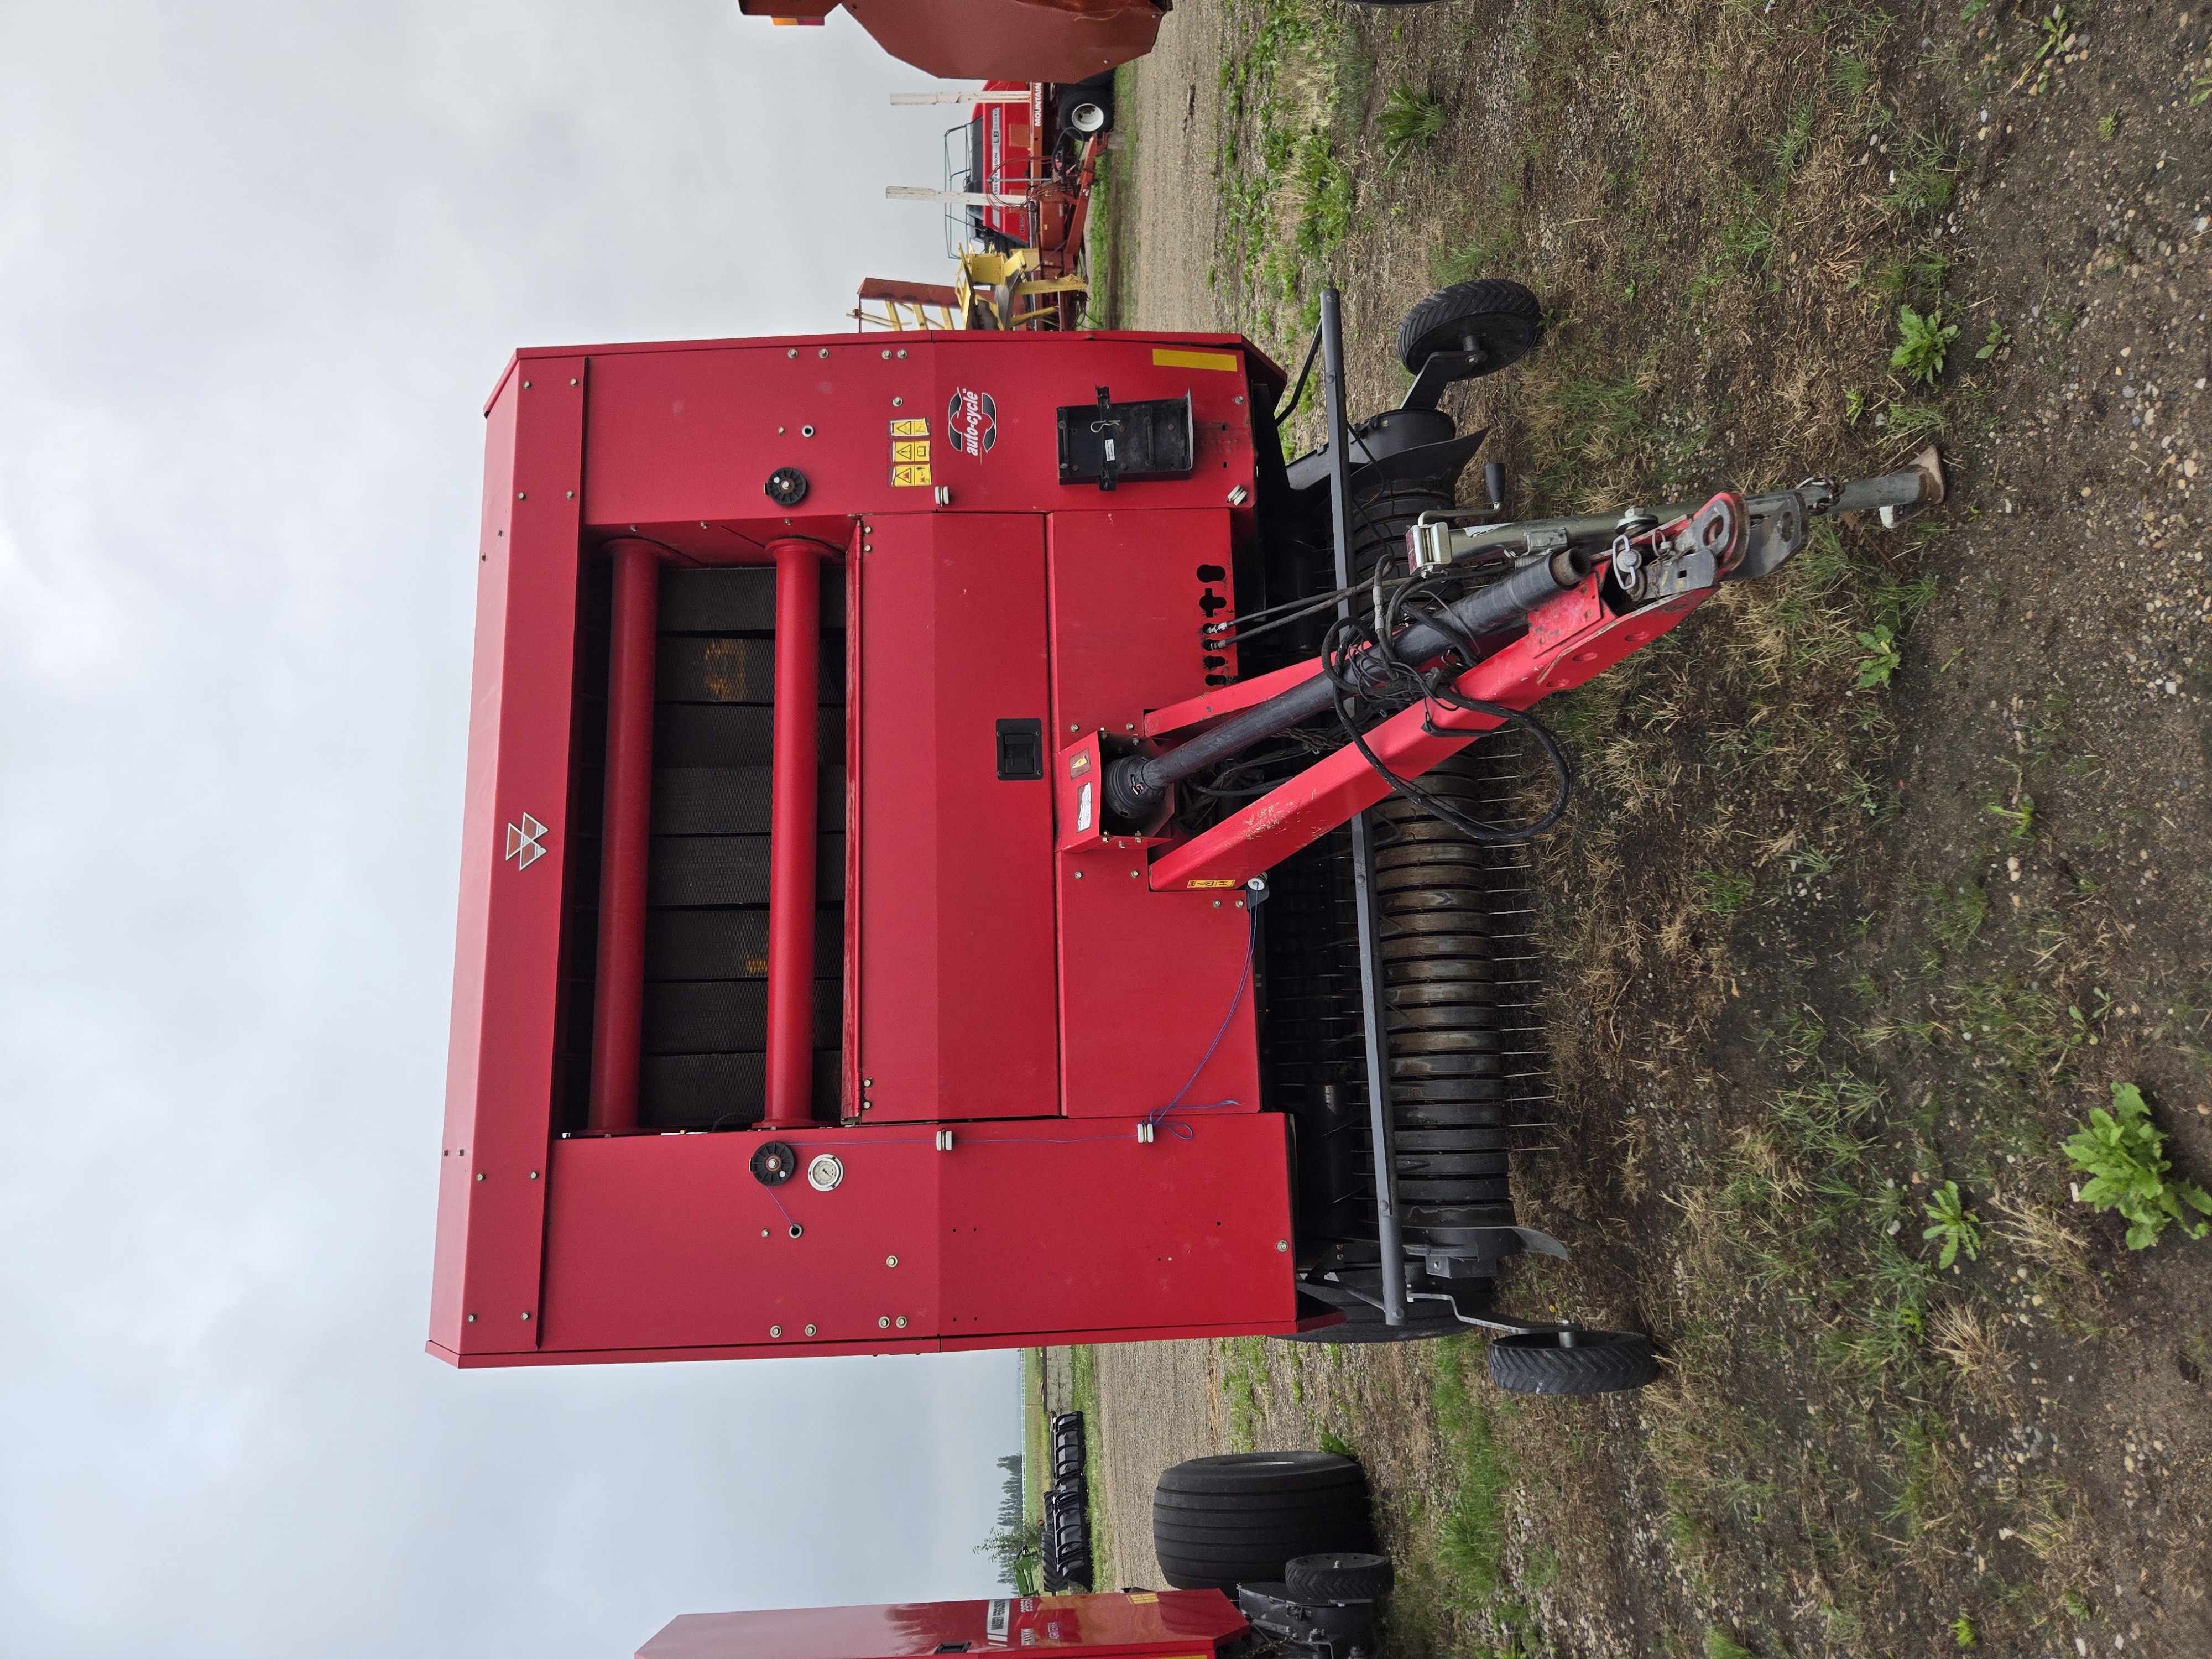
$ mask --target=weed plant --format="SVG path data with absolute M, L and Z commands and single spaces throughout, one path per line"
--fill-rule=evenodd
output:
M 2202 1238 L 2212 1224 L 2189 1218 L 2186 1208 L 2212 1216 L 2212 1197 L 2193 1183 L 2169 1177 L 2172 1163 L 2164 1154 L 2164 1133 L 2150 1119 L 2148 1105 L 2136 1085 L 2115 1081 L 2112 1085 L 2112 1109 L 2093 1109 L 2087 1125 L 2065 1142 L 2063 1149 L 2074 1170 L 2091 1177 L 2080 1188 L 2080 1199 L 2099 1211 L 2117 1210 L 2129 1222 L 2126 1245 L 2136 1251 L 2150 1248 L 2169 1224 L 2179 1224 L 2186 1237 Z

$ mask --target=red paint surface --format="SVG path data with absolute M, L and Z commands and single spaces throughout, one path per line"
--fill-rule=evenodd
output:
M 1044 1115 L 1056 1110 L 1059 1066 L 1054 1004 L 1049 784 L 997 779 L 996 720 L 1048 718 L 1043 522 L 1037 515 L 916 514 L 873 519 L 862 562 L 862 602 L 870 619 L 863 641 L 860 718 L 860 1022 L 858 1061 L 869 1122 Z
M 811 542 L 783 538 L 770 544 L 775 564 L 775 637 L 765 1073 L 765 1121 L 776 1125 L 805 1124 L 812 1118 L 812 1012 L 817 865 L 817 809 L 819 768 L 818 710 L 821 547 Z
M 975 1653 L 1039 1649 L 1109 1656 L 1189 1656 L 1191 1659 L 1216 1653 L 1224 1641 L 1243 1633 L 1248 1623 L 1224 1593 L 1207 1589 L 1019 1597 L 994 1601 L 953 1601 L 695 1614 L 677 1618 L 638 1650 L 637 1659 L 901 1659 L 934 1653 L 941 1644 L 968 1642 Z
M 647 881 L 649 854 L 658 587 L 660 562 L 658 549 L 641 540 L 627 539 L 613 544 L 605 786 L 601 854 L 600 909 L 595 986 L 590 1127 L 598 1132 L 624 1132 L 636 1127 L 642 1018 Z
M 1238 883 L 1275 865 L 1391 792 L 1358 750 L 1348 744 L 1203 834 L 1176 848 L 1152 865 L 1152 883 L 1164 892 L 1225 879 Z M 1530 632 L 1460 677 L 1455 687 L 1471 698 L 1523 710 L 1547 695 L 1578 686 L 1674 626 L 1711 592 L 1708 588 L 1609 620 L 1596 596 L 1601 576 L 1530 614 Z M 1368 733 L 1368 748 L 1399 776 L 1414 777 L 1502 722 L 1494 717 L 1473 714 L 1415 705 Z
M 1273 382 L 1280 373 L 1223 336 L 905 336 L 906 360 L 846 336 L 521 354 L 491 401 L 453 1041 L 431 1350 L 462 1365 L 879 1352 L 1240 1334 L 1295 1328 L 1285 1122 L 1257 1112 L 1245 914 L 1205 894 L 1155 892 L 1127 846 L 1056 853 L 1052 781 L 996 777 L 995 721 L 1042 718 L 1051 753 L 1072 713 L 1119 737 L 1148 709 L 1205 691 L 1198 571 L 1251 532 L 1252 453 L 1243 371 L 1154 361 L 1157 353 L 1227 356 Z M 665 560 L 760 564 L 793 535 L 845 550 L 848 605 L 848 983 L 844 1069 L 856 1125 L 781 1127 L 805 1154 L 837 1151 L 848 1176 L 834 1193 L 754 1182 L 745 1161 L 764 1132 L 558 1139 L 550 1086 L 580 573 L 610 543 L 649 539 Z M 1091 402 L 1101 383 L 1121 398 L 1192 396 L 1200 438 L 1194 476 L 1101 494 L 1056 482 L 1054 409 Z M 933 474 L 954 501 L 891 483 L 890 420 L 927 419 Z M 947 405 L 966 389 L 992 395 L 992 444 L 951 447 Z M 545 825 L 547 854 L 526 870 L 502 859 L 507 826 L 526 812 Z M 781 465 L 809 476 L 802 508 L 784 514 L 762 489 Z M 1173 1105 L 1188 1133 L 1139 1143 L 1139 1123 Z
M 933 1125 L 888 1124 L 775 1132 L 805 1160 L 829 1151 L 842 1161 L 844 1181 L 826 1194 L 798 1179 L 770 1189 L 751 1177 L 747 1160 L 767 1133 L 578 1138 L 554 1147 L 543 1340 L 546 1350 L 607 1358 L 761 1357 L 780 1352 L 896 1352 L 943 1346 L 1020 1346 L 1088 1330 L 1106 1340 L 1231 1328 L 1291 1329 L 1296 1316 L 1290 1259 L 1286 1121 L 1278 1115 L 1186 1114 L 1187 1140 L 1164 1127 L 1149 1145 L 1138 1140 L 1136 1121 L 1025 1120 L 956 1125 L 951 1151 L 938 1151 Z
M 544 1170 L 548 1139 L 569 747 L 586 377 L 584 357 L 549 354 L 507 378 L 489 410 L 452 1028 L 441 1169 L 440 1216 L 431 1319 L 432 1341 L 459 1355 L 534 1350 L 544 1228 Z M 547 854 L 526 869 L 504 856 L 507 828 L 526 812 L 545 825 Z

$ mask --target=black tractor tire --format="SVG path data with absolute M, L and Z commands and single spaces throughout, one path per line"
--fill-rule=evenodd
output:
M 1287 1560 L 1305 1555 L 1372 1548 L 1372 1528 L 1364 1474 L 1352 1460 L 1316 1451 L 1231 1455 L 1189 1460 L 1163 1473 L 1154 1496 L 1154 1550 L 1164 1577 L 1176 1589 L 1216 1588 L 1232 1594 L 1236 1583 L 1279 1578 Z
M 1440 350 L 1459 350 L 1467 338 L 1474 337 L 1486 358 L 1468 378 L 1491 374 L 1518 360 L 1536 344 L 1542 333 L 1541 308 L 1536 296 L 1523 286 L 1504 279 L 1488 278 L 1455 284 L 1418 302 L 1403 319 L 1397 337 L 1398 356 L 1408 373 L 1417 374 L 1429 356 Z
M 1349 1458 L 1316 1449 L 1222 1455 L 1188 1460 L 1164 1471 L 1157 1483 L 1159 1492 L 1256 1499 L 1352 1489 L 1365 1496 L 1366 1480 L 1358 1463 Z
M 1336 1605 L 1382 1601 L 1391 1592 L 1395 1580 L 1391 1559 L 1383 1555 L 1336 1552 L 1292 1559 L 1285 1565 L 1285 1581 L 1293 1600 L 1304 1604 L 1323 1603 Z
M 1562 1346 L 1557 1333 L 1520 1334 L 1497 1337 L 1488 1346 L 1487 1365 L 1492 1382 L 1505 1391 L 1531 1395 L 1585 1395 L 1638 1389 L 1657 1380 L 1658 1370 L 1649 1337 L 1640 1333 L 1585 1330 L 1576 1332 L 1573 1346 Z

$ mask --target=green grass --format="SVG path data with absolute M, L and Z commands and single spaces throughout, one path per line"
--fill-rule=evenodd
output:
M 1438 1559 L 1453 1579 L 1449 1599 L 1465 1610 L 1480 1610 L 1496 1601 L 1509 1587 L 1504 1556 L 1506 1536 L 1503 1495 L 1510 1481 L 1509 1467 L 1496 1431 L 1495 1412 L 1472 1392 L 1471 1381 L 1484 1363 L 1481 1340 L 1458 1335 L 1423 1344 L 1431 1369 L 1438 1432 L 1454 1465 L 1450 1500 L 1440 1528 Z
M 1228 1410 L 1231 1450 L 1241 1452 L 1255 1451 L 1260 1413 L 1259 1391 L 1265 1384 L 1267 1376 L 1264 1339 L 1259 1338 L 1224 1339 L 1222 1342 L 1222 1385 Z
M 1692 878 L 1699 890 L 1702 907 L 1711 915 L 1729 915 L 1742 910 L 1755 890 L 1753 878 L 1747 872 L 1702 871 L 1694 873 Z
M 1441 99 L 1432 93 L 1402 81 L 1391 90 L 1377 120 L 1377 131 L 1393 167 L 1416 150 L 1426 150 L 1444 129 L 1445 112 Z

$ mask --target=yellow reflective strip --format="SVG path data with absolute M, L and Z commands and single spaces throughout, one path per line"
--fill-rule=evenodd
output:
M 1160 348 L 1153 350 L 1152 359 L 1154 366 L 1232 372 L 1239 368 L 1240 362 L 1237 355 L 1230 353 Z

